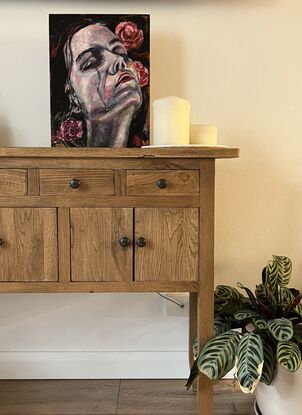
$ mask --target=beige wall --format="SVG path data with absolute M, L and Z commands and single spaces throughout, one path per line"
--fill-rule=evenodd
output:
M 216 222 L 216 282 L 233 283 L 239 280 L 251 286 L 260 278 L 261 270 L 272 253 L 291 256 L 294 264 L 293 284 L 302 288 L 302 97 L 302 55 L 301 50 L 302 28 L 302 0 L 207 0 L 99 1 L 42 1 L 0 0 L 0 145 L 49 146 L 48 17 L 48 13 L 58 12 L 133 13 L 151 13 L 152 31 L 152 98 L 174 94 L 190 99 L 192 108 L 192 123 L 210 122 L 218 126 L 220 144 L 241 147 L 241 159 L 217 162 Z M 145 350 L 150 338 L 157 339 L 148 350 L 182 351 L 186 346 L 185 334 L 187 327 L 182 317 L 170 317 L 166 315 L 161 303 L 142 294 L 140 305 L 140 318 L 148 320 L 139 333 L 140 340 L 129 332 L 128 350 Z M 46 340 L 36 332 L 35 309 L 28 311 L 27 333 L 33 333 L 34 344 L 22 342 L 16 335 L 19 328 L 18 314 L 14 314 L 17 302 L 16 297 L 6 297 L 5 308 L 9 307 L 10 321 L 0 321 L 1 327 L 7 323 L 6 350 L 50 350 Z M 85 342 L 75 333 L 62 343 L 53 341 L 51 346 L 56 350 L 91 350 L 103 345 L 101 337 L 86 335 Z M 132 295 L 130 302 L 111 301 L 117 323 L 121 312 L 132 310 L 131 327 L 137 326 Z M 58 322 L 49 301 L 46 316 L 49 322 L 48 335 L 54 335 L 50 328 L 52 320 L 60 327 L 65 336 L 69 321 Z M 113 349 L 119 340 L 109 336 L 109 347 Z M 99 320 L 89 324 L 102 330 Z M 152 320 L 152 307 L 157 307 L 157 316 Z M 89 314 L 89 300 L 85 300 L 85 309 Z M 161 315 L 160 332 L 155 331 Z M 78 322 L 77 311 L 73 310 L 73 314 Z M 108 317 L 106 325 L 110 326 L 112 322 Z M 170 329 L 170 337 L 163 336 Z M 78 312 L 81 317 L 82 302 Z

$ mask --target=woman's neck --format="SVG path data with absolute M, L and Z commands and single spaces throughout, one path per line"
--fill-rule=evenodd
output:
M 113 114 L 109 112 L 95 119 L 91 120 L 87 119 L 87 147 L 127 147 L 131 122 L 135 111 L 134 108 L 129 108 L 124 113 Z

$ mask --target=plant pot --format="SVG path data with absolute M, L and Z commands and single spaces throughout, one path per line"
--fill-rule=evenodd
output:
M 297 372 L 291 373 L 279 366 L 278 366 L 274 380 L 270 386 L 261 383 L 257 386 L 256 393 L 257 404 L 258 408 L 255 405 L 255 413 L 259 415 L 292 415 L 301 413 L 302 403 L 302 369 L 299 369 Z

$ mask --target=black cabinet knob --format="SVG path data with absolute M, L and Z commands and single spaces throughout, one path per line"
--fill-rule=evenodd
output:
M 80 181 L 77 179 L 75 178 L 71 180 L 70 183 L 70 187 L 74 189 L 76 189 L 80 187 Z
M 144 247 L 146 246 L 146 242 L 145 238 L 141 237 L 139 238 L 138 238 L 136 243 L 138 247 Z
M 0 246 L 4 244 L 4 241 L 1 237 L 0 240 Z
M 167 187 L 167 181 L 164 179 L 159 179 L 157 182 L 157 184 L 158 188 L 163 189 Z
M 122 237 L 119 241 L 120 246 L 124 248 L 124 247 L 128 247 L 130 243 L 130 239 L 127 237 Z

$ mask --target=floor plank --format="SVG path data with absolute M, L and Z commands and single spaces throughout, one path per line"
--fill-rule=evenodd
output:
M 0 415 L 198 415 L 196 394 L 192 390 L 186 391 L 185 386 L 185 380 L 163 380 L 158 380 L 16 380 L 0 380 Z M 214 387 L 214 399 L 215 415 L 254 415 L 253 406 L 254 396 L 243 394 L 238 388 L 234 389 L 231 381 L 218 381 Z

